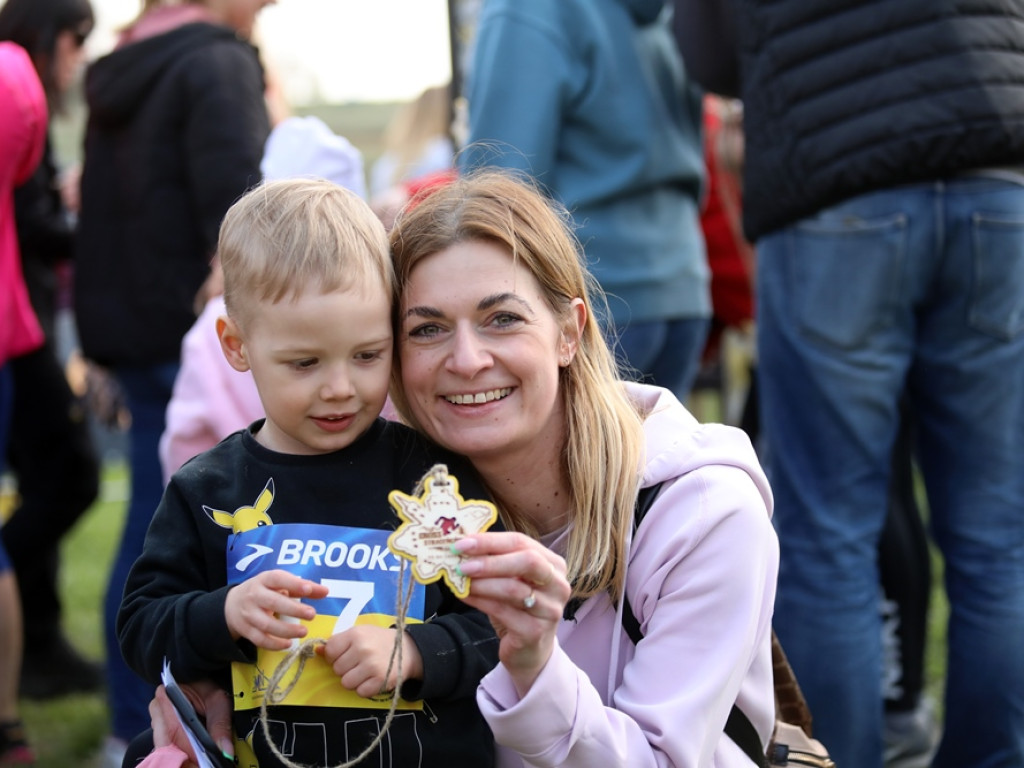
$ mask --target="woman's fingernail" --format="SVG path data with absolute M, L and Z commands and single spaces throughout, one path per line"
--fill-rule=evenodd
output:
M 479 560 L 469 560 L 461 562 L 457 567 L 458 573 L 463 576 L 472 576 L 480 572 L 482 565 Z
M 453 554 L 463 554 L 473 549 L 477 546 L 477 540 L 470 538 L 465 538 L 455 542 L 450 545 Z

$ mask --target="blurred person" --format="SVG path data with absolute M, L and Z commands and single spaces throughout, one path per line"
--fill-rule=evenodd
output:
M 86 74 L 87 120 L 74 286 L 75 315 L 84 356 L 112 370 L 124 394 L 131 415 L 129 461 L 131 492 L 124 528 L 106 591 L 104 619 L 112 734 L 105 747 L 105 762 L 118 765 L 128 740 L 146 727 L 152 688 L 134 675 L 123 662 L 118 647 L 114 624 L 128 570 L 141 551 L 145 533 L 163 489 L 157 446 L 178 367 L 182 339 L 195 319 L 194 300 L 209 271 L 220 222 L 228 207 L 261 178 L 260 161 L 269 129 L 263 72 L 257 51 L 248 40 L 259 12 L 269 0 L 210 0 L 182 3 L 147 0 L 139 17 L 123 30 L 114 51 L 91 65 Z
M 914 450 L 928 497 L 930 530 L 944 558 L 945 589 L 950 602 L 942 738 L 931 765 L 937 768 L 1024 766 L 1024 517 L 1024 266 L 1024 59 L 1023 4 L 979 0 L 968 15 L 955 0 L 893 0 L 874 2 L 769 3 L 757 0 L 684 0 L 677 4 L 677 34 L 691 73 L 711 91 L 742 96 L 745 128 L 744 230 L 757 247 L 757 310 L 760 400 L 782 555 L 775 625 L 814 715 L 815 731 L 842 767 L 877 768 L 883 764 L 882 652 L 878 554 L 904 397 L 911 408 Z
M 681 400 L 687 396 L 698 370 L 711 314 L 709 274 L 699 220 L 699 201 L 704 173 L 701 133 L 701 94 L 688 77 L 670 35 L 667 20 L 668 4 L 660 0 L 575 0 L 553 3 L 543 0 L 489 0 L 480 14 L 471 68 L 468 73 L 469 143 L 457 159 L 461 170 L 490 165 L 526 171 L 571 212 L 590 267 L 609 298 L 610 316 L 600 318 L 625 375 L 671 389 Z
M 438 85 L 426 89 L 414 100 L 399 108 L 385 130 L 383 151 L 372 166 L 369 186 L 371 203 L 402 183 L 453 167 L 454 162 L 454 147 L 449 130 L 451 122 L 451 103 L 450 86 Z
M 23 613 L 24 656 L 21 674 L 21 695 L 31 698 L 47 698 L 74 692 L 99 690 L 104 682 L 101 665 L 82 656 L 67 639 L 62 625 L 59 580 L 60 540 L 94 501 L 99 491 L 99 464 L 82 401 L 71 390 L 59 356 L 55 319 L 66 291 L 73 246 L 73 210 L 64 204 L 61 180 L 48 134 L 42 161 L 31 178 L 15 191 L 15 212 L 22 263 L 30 298 L 45 335 L 44 346 L 11 362 L 14 396 L 7 458 L 16 478 L 19 503 L 2 534 L 17 575 Z M 0 9 L 0 40 L 10 40 L 27 50 L 46 91 L 50 116 L 61 113 L 63 98 L 78 75 L 83 61 L 83 44 L 95 23 L 89 0 L 8 0 Z
M 44 343 L 43 332 L 33 311 L 23 277 L 17 239 L 13 201 L 13 189 L 31 177 L 43 154 L 48 116 L 45 93 L 28 53 L 20 45 L 0 40 L 0 148 L 0 247 L 0 445 L 6 445 L 14 386 L 8 364 L 12 359 L 35 350 Z M 3 544 L 0 539 L 0 766 L 33 765 L 35 756 L 27 743 L 18 708 L 18 686 L 22 653 L 21 609 L 15 575 Z M 4 456 L 0 451 L 0 474 L 3 470 Z
M 879 544 L 883 654 L 882 693 L 885 706 L 885 751 L 887 768 L 927 768 L 939 736 L 932 703 L 924 694 L 925 651 L 932 582 L 929 542 L 915 494 L 915 478 L 912 458 L 911 415 L 906 407 L 901 414 L 901 428 L 893 450 L 888 513 Z M 705 97 L 705 139 L 708 168 L 708 194 L 701 214 L 712 274 L 712 292 L 715 314 L 706 357 L 714 360 L 713 340 L 731 326 L 753 336 L 753 286 L 751 278 L 755 271 L 754 253 L 742 234 L 742 106 L 708 93 Z M 739 423 L 757 447 L 759 440 L 759 427 L 755 359 L 747 359 L 749 384 Z

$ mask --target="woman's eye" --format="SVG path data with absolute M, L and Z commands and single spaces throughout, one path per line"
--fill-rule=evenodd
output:
M 494 316 L 492 323 L 500 329 L 514 325 L 522 320 L 521 316 L 508 312 L 503 312 Z
M 426 324 L 417 326 L 410 330 L 408 334 L 410 338 L 431 339 L 439 335 L 441 331 L 440 327 L 434 324 Z

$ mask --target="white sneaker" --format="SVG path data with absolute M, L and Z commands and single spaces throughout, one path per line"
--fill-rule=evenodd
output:
M 886 768 L 929 768 L 940 741 L 941 731 L 930 699 L 923 697 L 917 709 L 907 712 L 886 713 L 884 727 L 884 761 Z

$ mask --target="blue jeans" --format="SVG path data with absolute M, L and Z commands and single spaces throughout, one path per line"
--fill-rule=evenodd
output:
M 114 372 L 123 392 L 132 417 L 129 435 L 129 461 L 131 493 L 119 548 L 112 569 L 106 593 L 104 614 L 109 703 L 111 710 L 113 736 L 128 741 L 151 725 L 148 708 L 155 686 L 145 682 L 129 669 L 121 655 L 116 633 L 115 622 L 130 568 L 141 553 L 146 532 L 164 491 L 157 444 L 164 429 L 166 410 L 178 369 L 178 364 L 163 364 L 147 367 L 118 368 Z
M 660 321 L 634 322 L 606 333 L 615 352 L 621 375 L 628 380 L 636 379 L 671 390 L 680 400 L 685 402 L 699 370 L 700 362 L 707 336 L 710 320 L 703 318 L 686 318 Z M 614 342 L 614 334 L 618 334 L 618 343 Z
M 948 181 L 907 186 L 856 197 L 758 242 L 758 339 L 760 395 L 782 557 L 774 625 L 812 709 L 816 731 L 841 767 L 880 768 L 882 749 L 881 659 L 877 546 L 886 515 L 891 453 L 898 427 L 900 397 L 905 389 L 918 429 L 915 450 L 928 493 L 930 529 L 945 558 L 945 586 L 950 602 L 944 736 L 934 768 L 1024 767 L 1024 186 L 1007 179 L 967 176 Z

